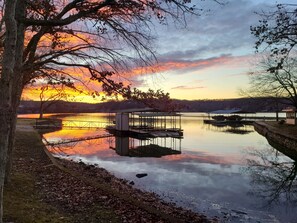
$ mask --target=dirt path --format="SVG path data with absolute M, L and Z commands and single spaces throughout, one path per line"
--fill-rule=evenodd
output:
M 176 207 L 161 200 L 153 193 L 144 192 L 134 188 L 125 180 L 116 178 L 105 170 L 96 166 L 88 166 L 82 163 L 75 163 L 65 160 L 60 160 L 55 158 L 47 151 L 42 143 L 39 134 L 32 128 L 26 127 L 27 123 L 22 123 L 18 129 L 16 141 L 16 147 L 14 152 L 13 171 L 11 182 L 6 188 L 5 195 L 5 220 L 13 222 L 128 222 L 214 222 L 218 220 L 214 219 L 210 220 L 204 216 Z

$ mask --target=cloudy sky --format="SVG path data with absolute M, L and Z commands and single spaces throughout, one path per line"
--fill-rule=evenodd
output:
M 204 9 L 201 16 L 188 15 L 186 26 L 169 20 L 167 25 L 162 25 L 157 22 L 152 29 L 156 38 L 154 43 L 154 47 L 158 61 L 157 67 L 158 73 L 145 73 L 141 69 L 137 68 L 131 71 L 130 81 L 132 81 L 132 87 L 137 87 L 143 90 L 150 88 L 155 90 L 162 89 L 166 92 L 169 92 L 172 98 L 192 100 L 207 99 L 219 99 L 236 98 L 241 97 L 238 90 L 248 88 L 249 82 L 247 73 L 253 71 L 257 62 L 261 56 L 256 56 L 254 46 L 256 39 L 251 35 L 250 26 L 256 26 L 260 18 L 255 12 L 268 11 L 274 11 L 277 3 L 296 3 L 296 0 L 221 0 L 227 4 L 221 5 L 212 0 L 191 0 L 197 7 Z M 28 99 L 39 100 L 39 92 L 30 88 L 24 90 L 23 98 Z M 102 101 L 98 98 L 94 99 L 86 94 L 76 95 L 74 100 L 85 102 L 96 103 Z M 94 83 L 90 83 L 92 89 L 101 89 L 100 85 Z M 86 82 L 89 82 L 89 76 L 85 77 L 83 73 L 80 78 Z M 72 72 L 76 73 L 75 68 Z
M 154 75 L 150 74 L 139 76 L 137 80 L 143 88 L 149 87 L 156 89 L 160 88 L 167 92 L 169 92 L 172 98 L 185 99 L 212 99 L 233 98 L 240 97 L 238 90 L 247 87 L 249 83 L 247 73 L 253 70 L 257 59 L 256 59 L 254 46 L 255 38 L 250 34 L 250 25 L 257 25 L 260 18 L 255 12 L 259 12 L 262 10 L 272 10 L 277 3 L 294 3 L 294 0 L 228 0 L 226 5 L 222 6 L 214 3 L 204 3 L 203 8 L 211 10 L 204 13 L 199 17 L 189 17 L 186 29 L 179 25 L 172 25 L 167 26 L 157 25 L 156 28 L 157 38 L 156 46 L 160 69 L 162 72 Z

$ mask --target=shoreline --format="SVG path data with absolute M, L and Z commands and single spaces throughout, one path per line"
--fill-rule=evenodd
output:
M 193 212 L 176 206 L 176 205 L 163 201 L 160 197 L 153 193 L 143 191 L 133 187 L 127 180 L 117 178 L 106 170 L 94 165 L 88 165 L 67 160 L 55 158 L 49 152 L 42 143 L 40 138 L 35 137 L 37 133 L 32 127 L 28 127 L 28 122 L 17 127 L 17 138 L 13 164 L 13 175 L 20 172 L 25 172 L 33 175 L 36 180 L 34 186 L 42 202 L 50 206 L 57 207 L 63 216 L 61 222 L 218 222 L 218 218 L 209 219 L 204 215 Z M 98 213 L 97 206 L 101 211 L 102 207 L 107 208 L 108 212 L 112 213 L 102 221 L 98 221 Z M 31 144 L 22 146 L 18 145 L 22 143 L 26 144 L 26 142 L 20 142 L 20 137 L 24 134 L 27 141 L 33 140 L 27 137 L 33 137 L 40 142 L 35 142 L 39 146 L 35 146 Z M 20 222 L 12 216 L 6 216 L 6 219 L 15 222 Z M 65 220 L 75 212 L 75 220 Z M 117 219 L 114 221 L 110 218 Z
M 279 124 L 276 122 L 255 122 L 254 124 L 254 128 L 258 133 L 266 138 L 269 144 L 273 147 L 277 148 L 278 150 L 294 160 L 297 160 L 297 126 L 288 125 L 284 124 Z

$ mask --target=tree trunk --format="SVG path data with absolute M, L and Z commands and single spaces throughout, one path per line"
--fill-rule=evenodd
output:
M 23 23 L 17 22 L 16 45 L 15 58 L 14 73 L 14 77 L 12 80 L 12 86 L 13 84 L 11 95 L 11 102 L 12 106 L 11 117 L 11 126 L 9 134 L 8 143 L 7 160 L 5 178 L 5 183 L 9 182 L 10 175 L 12 162 L 12 154 L 14 146 L 17 117 L 17 109 L 19 105 L 23 87 L 23 78 L 22 69 L 23 57 L 24 39 L 25 27 Z M 20 18 L 24 17 L 25 13 L 25 4 L 23 0 L 17 0 L 16 7 L 15 18 L 19 21 Z
M 16 122 L 17 118 L 16 115 L 12 114 L 11 121 L 11 127 L 9 131 L 8 144 L 6 164 L 5 177 L 5 184 L 7 184 L 9 183 L 11 170 L 12 164 L 12 154 L 15 140 Z
M 0 109 L 0 121 L 1 125 L 0 126 L 0 223 L 2 223 L 3 211 L 3 192 L 4 182 L 5 172 L 7 153 L 8 147 L 8 143 L 10 127 L 10 107 L 7 107 L 7 109 L 3 108 L 2 102 L 1 104 Z M 4 95 L 2 85 L 1 87 L 1 91 L 0 92 L 2 98 L 5 94 Z
M 278 123 L 279 119 L 279 107 L 278 96 L 276 99 L 276 120 Z
M 11 170 L 12 164 L 13 151 L 14 147 L 15 139 L 16 126 L 17 120 L 17 109 L 19 105 L 22 91 L 20 90 L 21 88 L 20 86 L 16 92 L 15 91 L 16 94 L 12 103 L 11 122 L 11 126 L 9 134 L 8 143 L 7 159 L 6 168 L 5 179 L 5 183 L 9 183 Z
M 11 124 L 12 105 L 11 101 L 12 91 L 13 87 L 17 87 L 12 84 L 14 76 L 15 59 L 15 55 L 17 34 L 17 24 L 15 18 L 16 0 L 6 1 L 4 16 L 4 20 L 6 29 L 5 36 L 3 55 L 2 65 L 2 69 L 0 83 L 0 130 L 0 223 L 2 223 L 3 213 L 3 191 L 5 174 L 7 155 L 9 139 Z
M 39 115 L 39 119 L 42 119 L 43 117 L 43 108 L 44 110 L 43 105 L 43 101 L 40 101 Z

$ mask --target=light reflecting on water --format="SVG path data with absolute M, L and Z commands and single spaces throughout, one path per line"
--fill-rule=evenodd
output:
M 207 215 L 212 216 L 216 215 L 232 222 L 294 222 L 297 210 L 294 206 L 296 199 L 296 166 L 294 161 L 274 149 L 267 143 L 266 139 L 255 132 L 252 126 L 245 126 L 236 128 L 229 126 L 212 126 L 203 124 L 203 119 L 189 116 L 182 119 L 182 127 L 184 131 L 184 139 L 168 139 L 154 139 L 143 141 L 128 139 L 118 139 L 111 137 L 62 144 L 49 148 L 53 153 L 62 155 L 75 160 L 82 160 L 88 163 L 96 163 L 110 171 L 119 177 L 134 181 L 136 187 L 156 192 L 166 199 L 198 212 L 203 212 Z M 103 134 L 105 130 L 78 130 L 65 129 L 43 135 L 49 142 L 56 142 L 62 139 L 69 139 L 86 137 Z M 127 152 L 127 146 L 137 148 L 144 145 L 158 145 L 162 148 L 174 148 L 182 153 L 163 156 L 159 158 L 134 156 L 140 151 Z M 109 118 L 105 115 L 86 114 L 66 117 L 69 119 L 105 121 Z M 148 173 L 146 177 L 139 179 L 134 175 L 140 173 Z M 158 153 L 160 148 L 155 148 Z

